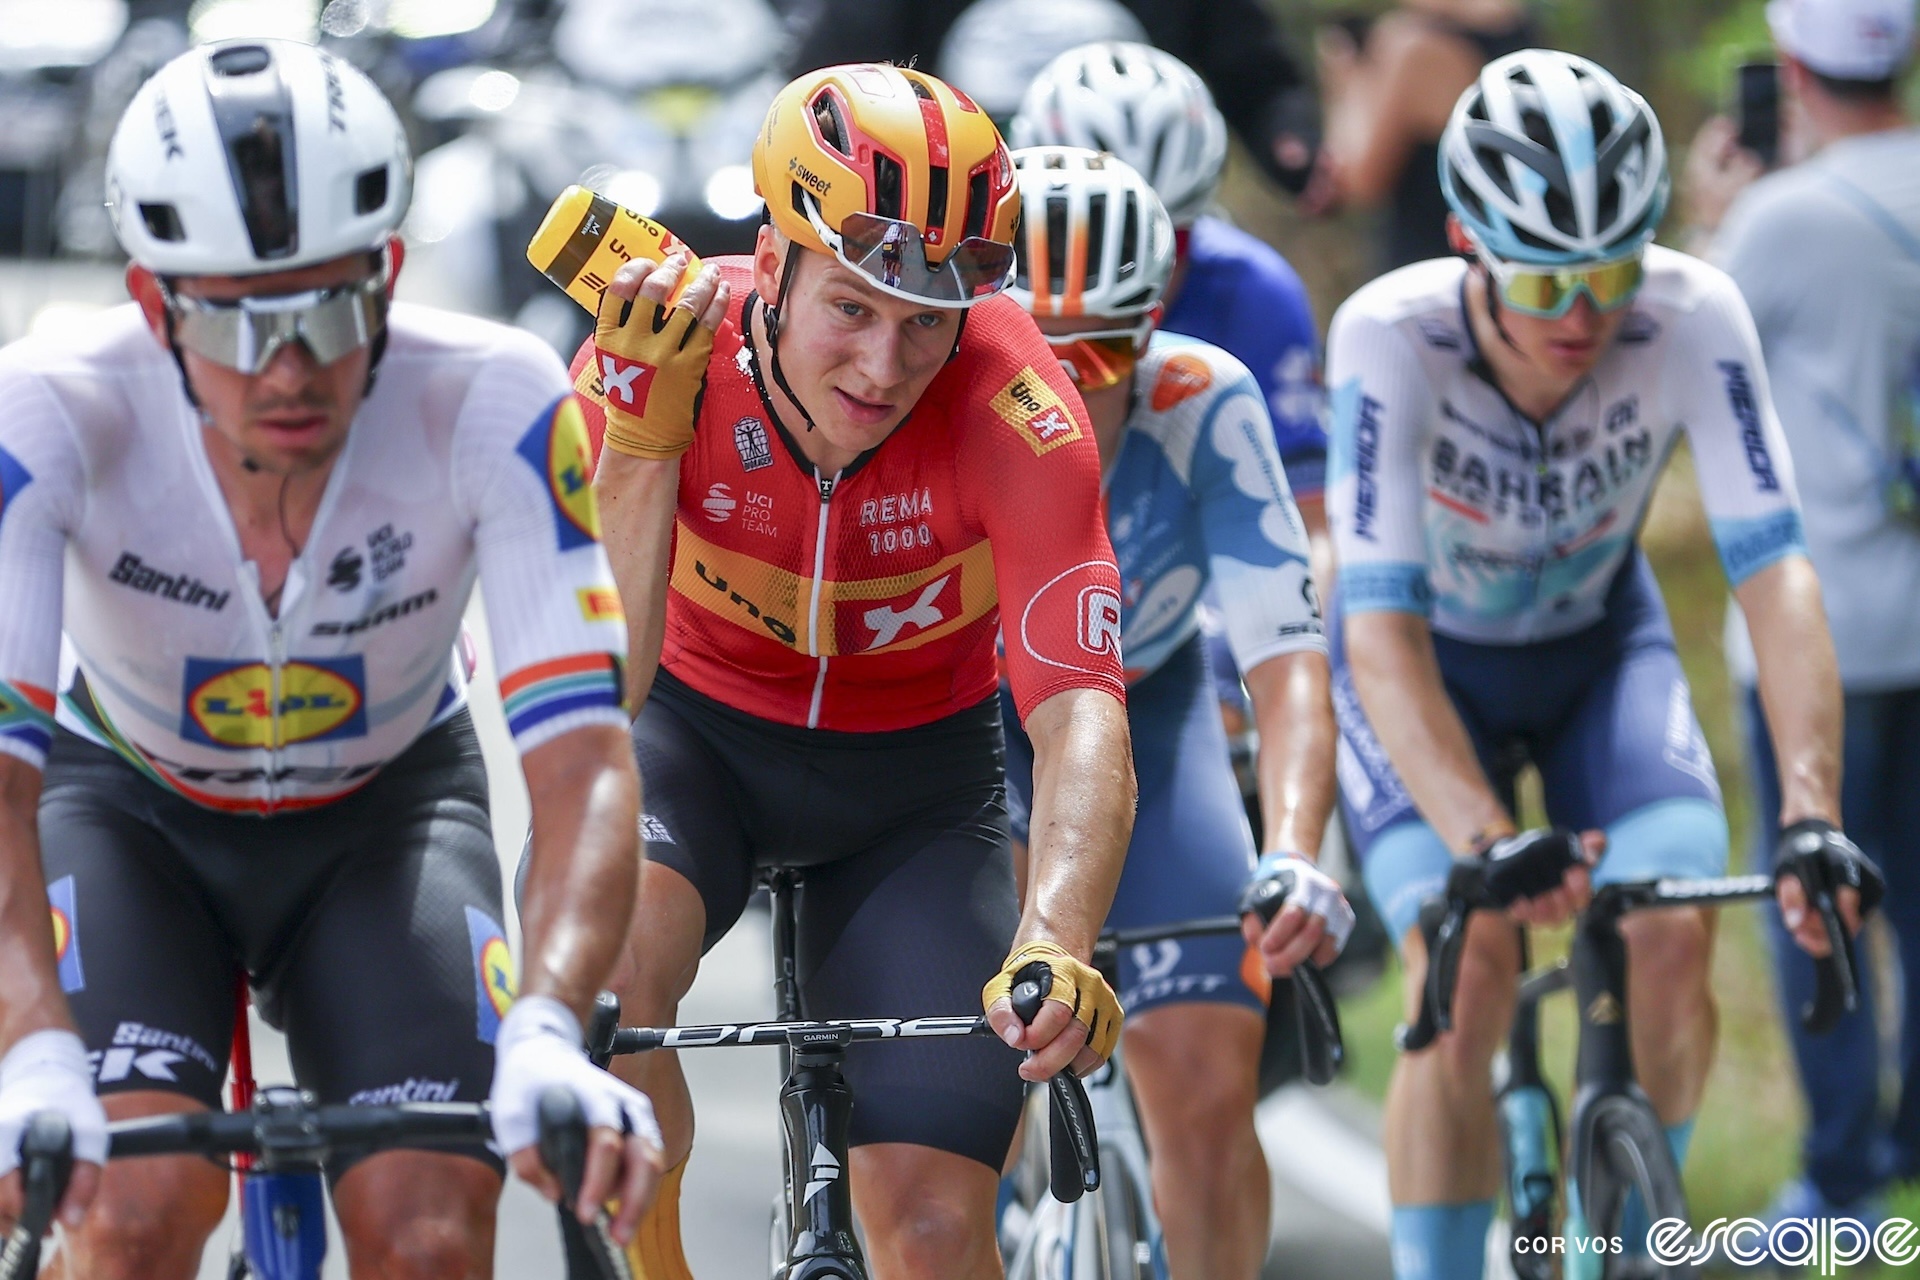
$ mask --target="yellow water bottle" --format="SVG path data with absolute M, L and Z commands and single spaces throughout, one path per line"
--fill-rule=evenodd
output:
M 592 314 L 598 311 L 601 294 L 623 263 L 638 257 L 660 262 L 676 251 L 688 251 L 691 260 L 674 299 L 693 281 L 701 261 L 665 226 L 641 216 L 584 187 L 575 184 L 565 189 L 551 206 L 527 248 L 528 262 Z

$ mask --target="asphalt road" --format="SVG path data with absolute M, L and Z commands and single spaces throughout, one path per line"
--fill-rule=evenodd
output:
M 1262 1105 L 1258 1123 L 1274 1174 L 1274 1240 L 1265 1276 L 1301 1280 L 1373 1280 L 1388 1277 L 1385 1172 L 1370 1109 L 1347 1095 L 1284 1091 Z M 779 1186 L 778 1070 L 774 1051 L 701 1051 L 689 1074 L 698 1114 L 698 1138 L 683 1190 L 683 1231 L 694 1273 L 715 1280 L 765 1275 L 770 1204 Z M 752 911 L 708 959 L 681 1015 L 688 1023 L 766 1018 L 772 1011 L 768 933 L 764 914 Z M 527 827 L 527 802 L 516 759 L 501 718 L 482 625 L 474 627 L 481 641 L 482 669 L 474 685 L 474 712 L 489 765 L 496 841 L 509 882 Z M 560 1253 L 552 1209 L 523 1185 L 510 1180 L 502 1201 L 496 1270 L 507 1280 L 560 1275 Z M 279 1036 L 255 1021 L 256 1078 L 265 1083 L 284 1083 L 292 1077 Z M 199 1280 L 222 1280 L 234 1235 L 232 1209 L 227 1223 L 214 1235 Z M 325 1273 L 327 1280 L 345 1280 L 348 1274 L 336 1233 Z

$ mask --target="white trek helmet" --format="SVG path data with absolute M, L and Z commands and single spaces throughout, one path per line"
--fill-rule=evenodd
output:
M 1456 105 L 1439 144 L 1439 179 L 1447 202 L 1480 250 L 1504 261 L 1548 265 L 1575 264 L 1629 256 L 1653 239 L 1670 193 L 1661 125 L 1647 102 L 1594 62 L 1565 52 L 1531 49 L 1509 54 L 1487 65 Z
M 140 88 L 116 128 L 107 156 L 106 195 L 116 235 L 130 258 L 160 275 L 256 275 L 307 266 L 381 246 L 400 223 L 411 195 L 411 156 L 400 121 L 384 95 L 353 65 L 309 45 L 278 39 L 247 39 L 198 47 L 172 60 Z
M 1175 258 L 1173 225 L 1160 199 L 1141 173 L 1113 155 L 1074 147 L 1038 146 L 1012 152 L 1023 209 L 1016 278 L 1008 294 L 1035 316 L 1095 316 L 1121 321 L 1114 328 L 1137 329 L 1140 343 L 1151 329 L 1151 318 L 1171 276 Z
M 1111 152 L 1138 170 L 1152 184 L 1176 226 L 1188 226 L 1205 210 L 1218 184 L 1227 153 L 1227 126 L 1202 78 L 1171 54 L 1143 43 L 1103 42 L 1082 45 L 1059 55 L 1030 83 L 1008 131 L 1011 146 L 1062 145 Z
M 1139 20 L 1116 0 L 978 0 L 958 15 L 943 42 L 937 59 L 938 75 L 969 96 L 996 121 L 1005 122 L 1017 108 L 1030 82 L 1057 55 L 1089 40 L 1145 41 L 1148 37 Z

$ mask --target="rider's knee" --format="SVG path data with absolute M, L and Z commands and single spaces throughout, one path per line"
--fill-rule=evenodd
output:
M 1657 1000 L 1666 995 L 1700 994 L 1708 990 L 1713 944 L 1712 924 L 1705 912 L 1696 910 L 1666 910 L 1634 913 L 1621 921 L 1621 932 L 1626 941 L 1630 975 L 1637 970 L 1656 979 L 1645 987 Z
M 485 1274 L 491 1269 L 495 1205 L 499 1194 L 499 1176 L 484 1164 L 458 1156 L 435 1155 L 414 1151 L 395 1151 L 370 1158 L 344 1175 L 335 1189 L 334 1201 L 355 1275 L 374 1275 L 386 1280 L 434 1280 L 439 1277 Z
M 1513 927 L 1496 915 L 1482 915 L 1472 918 L 1460 953 L 1452 1007 L 1452 1029 L 1438 1036 L 1429 1051 L 1449 1073 L 1461 1073 L 1463 1078 L 1484 1079 L 1491 1060 L 1504 1038 L 1511 1019 L 1517 989 L 1519 958 Z M 1425 964 L 1409 964 L 1406 979 L 1409 1009 L 1418 1010 L 1425 981 Z
M 69 1243 L 73 1253 L 85 1263 L 84 1274 L 91 1280 L 111 1280 L 167 1274 L 171 1260 L 197 1259 L 205 1243 L 226 1212 L 229 1175 L 197 1157 L 156 1159 L 109 1167 L 102 1191 L 90 1208 L 79 1235 Z
M 441 1280 L 445 1277 L 484 1275 L 492 1264 L 492 1243 L 489 1232 L 484 1232 L 462 1212 L 452 1210 L 445 1212 L 422 1212 L 387 1224 L 378 1232 L 364 1231 L 348 1235 L 347 1246 L 357 1274 L 371 1274 L 385 1280 Z
M 893 1262 L 904 1275 L 941 1275 L 956 1258 L 965 1257 L 975 1244 L 981 1227 L 976 1214 L 966 1205 L 936 1197 L 928 1197 L 917 1201 L 896 1215 L 891 1224 L 889 1247 Z

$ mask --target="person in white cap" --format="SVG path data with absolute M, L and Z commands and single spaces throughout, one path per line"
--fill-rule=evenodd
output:
M 1808 548 L 1819 574 L 1845 692 L 1844 827 L 1887 873 L 1885 909 L 1906 972 L 1903 1043 L 1920 1029 L 1920 759 L 1920 388 L 1920 131 L 1903 108 L 1898 85 L 1915 46 L 1915 0 L 1773 0 L 1767 12 L 1781 66 L 1782 84 L 1806 158 L 1741 188 L 1713 240 L 1712 255 L 1739 283 L 1756 321 L 1779 415 L 1796 462 Z M 1881 1107 L 1882 1043 L 1872 997 L 1830 1035 L 1811 1039 L 1787 1016 L 1810 1111 L 1804 1175 L 1781 1191 L 1772 1216 L 1879 1218 L 1878 1191 L 1892 1179 L 1920 1174 L 1920 1060 L 1907 1055 L 1901 1098 L 1891 1115 Z M 1757 813 L 1777 812 L 1778 795 L 1746 630 L 1736 612 L 1728 628 L 1730 666 L 1744 688 Z M 1731 128 L 1704 137 L 1690 170 L 1709 190 L 1741 186 L 1741 170 L 1758 173 L 1758 161 L 1731 156 Z M 1782 1004 L 1796 1010 L 1814 991 L 1814 967 L 1796 947 L 1777 945 Z M 1756 849 L 1772 848 L 1773 831 L 1761 829 Z M 1786 937 L 1775 912 L 1776 942 Z

